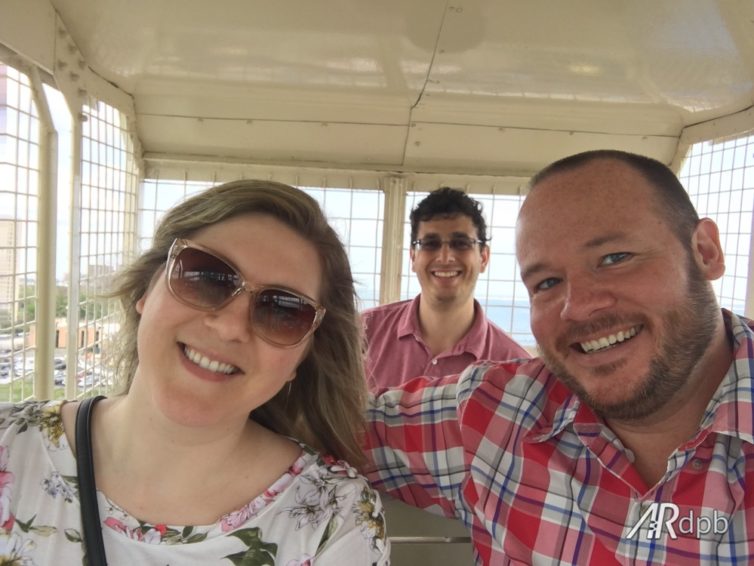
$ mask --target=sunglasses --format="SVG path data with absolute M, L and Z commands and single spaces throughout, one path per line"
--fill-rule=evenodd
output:
M 447 243 L 450 249 L 457 252 L 463 252 L 471 250 L 475 244 L 484 244 L 484 240 L 475 239 L 465 236 L 454 236 L 448 240 L 443 240 L 438 237 L 429 237 L 422 239 L 418 239 L 411 242 L 412 246 L 422 251 L 431 252 L 436 252 L 440 250 L 443 245 Z
M 203 311 L 218 311 L 231 302 L 236 296 L 245 291 L 251 294 L 250 313 L 250 322 L 256 335 L 270 344 L 279 347 L 292 347 L 299 344 L 314 332 L 323 319 L 326 309 L 308 297 L 287 289 L 267 286 L 251 287 L 234 266 L 208 249 L 186 239 L 176 239 L 171 246 L 167 259 L 166 274 L 168 290 L 179 302 Z

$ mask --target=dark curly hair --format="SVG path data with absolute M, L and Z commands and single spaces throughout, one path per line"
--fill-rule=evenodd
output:
M 449 218 L 461 215 L 468 216 L 472 221 L 477 231 L 477 238 L 483 242 L 482 247 L 488 242 L 486 222 L 482 214 L 482 204 L 458 189 L 443 187 L 432 192 L 415 206 L 410 213 L 411 235 L 411 241 L 416 240 L 420 221 L 424 222 L 439 218 Z

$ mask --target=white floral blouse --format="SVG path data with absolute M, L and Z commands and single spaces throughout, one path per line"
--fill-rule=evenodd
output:
M 276 566 L 389 564 L 389 550 L 380 498 L 347 463 L 324 457 L 303 446 L 303 452 L 290 469 L 262 494 L 237 511 L 227 514 L 216 525 L 182 526 L 145 523 L 125 512 L 98 491 L 98 498 L 107 558 L 109 566 L 155 565 L 168 566 L 224 564 L 231 565 Z M 62 401 L 34 402 L 0 405 L 0 563 L 18 566 L 83 564 L 83 552 L 75 459 L 65 436 L 60 415 Z

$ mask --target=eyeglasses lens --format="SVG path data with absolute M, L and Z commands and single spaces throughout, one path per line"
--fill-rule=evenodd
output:
M 464 237 L 454 237 L 447 241 L 449 248 L 455 251 L 467 251 L 471 249 L 474 244 L 474 240 Z M 428 238 L 424 239 L 418 240 L 421 251 L 434 252 L 439 251 L 444 242 L 438 238 Z
M 449 244 L 451 248 L 457 251 L 466 251 L 470 249 L 473 245 L 473 240 L 466 238 L 462 238 L 452 238 Z

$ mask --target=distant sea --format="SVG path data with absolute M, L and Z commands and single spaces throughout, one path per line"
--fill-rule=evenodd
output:
M 509 334 L 521 345 L 527 347 L 534 347 L 536 343 L 531 331 L 530 322 L 530 314 L 528 301 L 494 300 L 490 300 L 484 306 L 487 317 Z

